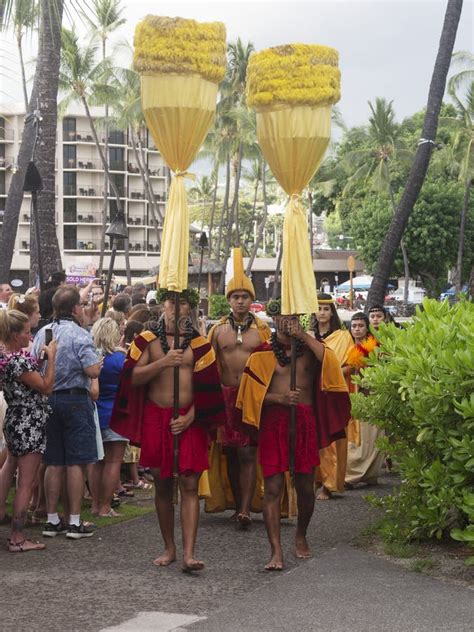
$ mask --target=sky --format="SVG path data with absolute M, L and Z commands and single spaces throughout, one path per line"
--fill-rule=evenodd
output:
M 425 106 L 447 2 L 443 0 L 375 0 L 369 1 L 347 0 L 315 0 L 303 2 L 296 1 L 200 0 L 161 2 L 154 0 L 121 0 L 127 24 L 120 30 L 120 37 L 132 44 L 135 25 L 144 15 L 155 14 L 192 18 L 202 21 L 223 21 L 227 27 L 228 41 L 234 41 L 239 35 L 243 41 L 252 41 L 257 50 L 275 45 L 297 42 L 329 45 L 339 50 L 342 79 L 342 96 L 339 106 L 347 126 L 365 124 L 368 118 L 368 102 L 380 96 L 392 101 L 399 121 Z M 10 38 L 3 35 L 0 44 L 2 60 L 0 72 L 0 103 L 9 103 L 22 100 L 17 57 Z M 473 0 L 465 0 L 456 42 L 454 50 L 473 50 Z M 86 29 L 76 21 L 75 28 L 80 34 Z M 32 42 L 28 49 L 34 55 Z

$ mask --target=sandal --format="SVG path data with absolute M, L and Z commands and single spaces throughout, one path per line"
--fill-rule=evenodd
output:
M 102 518 L 113 518 L 120 517 L 122 514 L 115 512 L 113 508 L 111 508 L 106 514 L 100 515 L 102 514 L 97 514 L 97 517 Z
M 134 489 L 149 490 L 152 488 L 152 484 L 144 481 L 143 480 L 139 480 L 139 482 L 135 484 L 130 485 L 130 487 Z
M 123 489 L 118 492 L 117 495 L 119 498 L 134 497 L 134 492 Z
M 15 543 L 10 540 L 7 541 L 9 550 L 11 552 L 24 552 L 36 550 L 42 550 L 46 548 L 45 544 L 29 539 L 25 539 Z

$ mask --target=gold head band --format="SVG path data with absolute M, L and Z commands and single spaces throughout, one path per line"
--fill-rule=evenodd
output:
M 319 305 L 324 304 L 334 304 L 334 300 L 332 299 L 318 299 L 318 303 Z

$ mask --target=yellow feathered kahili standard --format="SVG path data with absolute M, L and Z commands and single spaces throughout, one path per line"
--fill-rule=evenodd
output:
M 252 55 L 249 61 L 247 77 L 247 102 L 257 110 L 257 135 L 261 149 L 276 179 L 290 197 L 286 211 L 283 232 L 282 291 L 282 314 L 314 313 L 317 309 L 316 289 L 311 252 L 309 245 L 307 219 L 301 200 L 301 194 L 322 162 L 330 138 L 331 106 L 340 99 L 340 73 L 338 69 L 338 52 L 332 48 L 314 45 L 292 44 L 268 49 Z
M 215 116 L 218 84 L 225 74 L 226 52 L 225 26 L 220 23 L 203 24 L 193 20 L 153 16 L 148 16 L 136 26 L 135 36 L 134 67 L 141 74 L 142 107 L 147 125 L 158 149 L 174 174 L 170 187 L 165 216 L 160 261 L 159 285 L 171 291 L 180 292 L 187 287 L 189 240 L 189 219 L 184 178 L 190 176 L 187 171 L 206 136 Z

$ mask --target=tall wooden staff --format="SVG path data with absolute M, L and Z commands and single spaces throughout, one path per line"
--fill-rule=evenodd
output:
M 175 349 L 179 348 L 179 315 L 180 293 L 188 287 L 189 219 L 184 178 L 192 176 L 187 171 L 205 138 L 214 119 L 217 97 L 218 83 L 224 78 L 226 59 L 226 36 L 224 24 L 218 23 L 199 23 L 193 20 L 155 16 L 148 16 L 136 26 L 135 34 L 134 67 L 141 77 L 142 107 L 145 119 L 158 149 L 174 174 L 169 191 L 162 239 L 158 285 L 175 293 Z M 174 499 L 177 503 L 177 486 L 179 467 L 179 442 L 175 435 L 173 446 Z M 175 367 L 173 385 L 173 414 L 176 419 L 179 414 L 179 367 Z
M 257 110 L 257 135 L 260 148 L 276 179 L 290 197 L 285 213 L 283 232 L 282 298 L 282 315 L 296 315 L 316 312 L 318 308 L 311 250 L 308 238 L 308 226 L 307 217 L 301 201 L 301 194 L 322 162 L 330 137 L 331 105 L 340 99 L 340 76 L 337 50 L 324 46 L 297 44 L 273 47 L 255 54 L 250 58 L 247 75 L 248 104 Z M 296 407 L 292 405 L 290 417 L 289 455 L 290 471 L 294 475 L 296 421 Z M 296 341 L 291 342 L 290 389 L 296 389 Z

